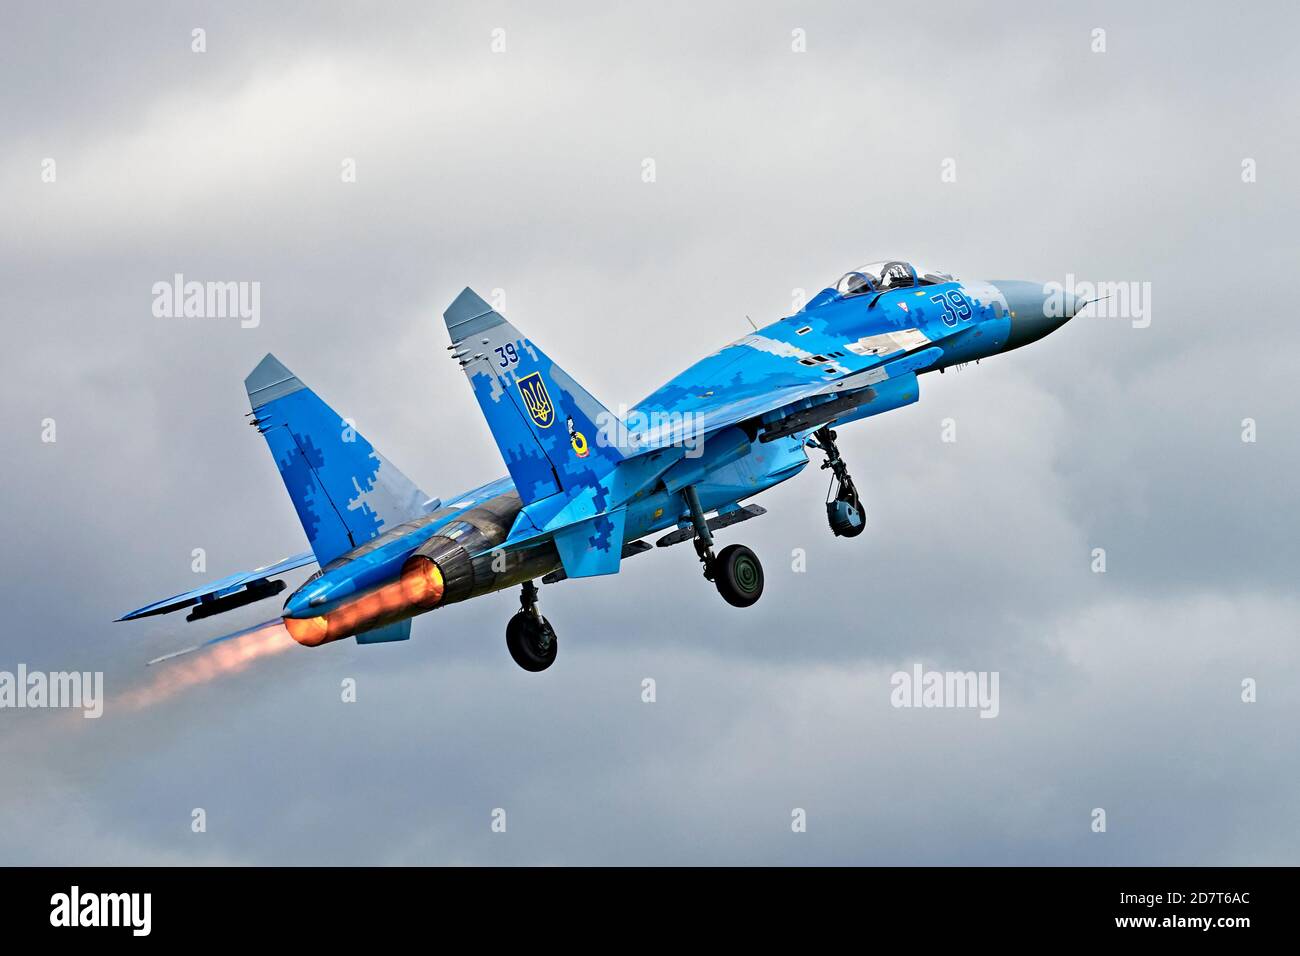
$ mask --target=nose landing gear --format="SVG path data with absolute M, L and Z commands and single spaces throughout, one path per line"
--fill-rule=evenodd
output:
M 538 589 L 532 581 L 527 581 L 522 586 L 520 598 L 521 609 L 513 615 L 507 625 L 506 634 L 507 647 L 514 661 L 522 668 L 531 672 L 539 672 L 549 667 L 556 659 L 558 647 L 556 634 L 547 620 L 537 609 Z
M 829 526 L 836 536 L 855 537 L 865 531 L 866 517 L 859 495 L 836 444 L 836 433 L 827 425 L 818 429 L 808 441 L 809 446 L 825 451 L 827 459 L 820 468 L 832 470 L 833 476 L 826 506 Z

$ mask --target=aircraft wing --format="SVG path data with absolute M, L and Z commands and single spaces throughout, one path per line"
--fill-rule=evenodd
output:
M 850 364 L 841 360 L 810 367 L 789 355 L 774 355 L 759 336 L 746 337 L 687 371 L 637 406 L 629 416 L 629 428 L 640 421 L 650 422 L 650 427 L 635 432 L 633 438 L 644 451 L 678 445 L 685 439 L 698 439 L 726 427 L 757 418 L 776 417 L 788 410 L 811 408 L 820 402 L 829 403 L 838 396 L 917 372 L 940 359 L 944 350 L 926 340 Z M 729 361 L 709 369 L 714 360 L 729 356 Z
M 168 613 L 194 606 L 187 620 L 196 620 L 246 605 L 278 593 L 284 589 L 285 582 L 270 580 L 275 575 L 317 563 L 313 552 L 307 551 L 251 571 L 240 572 L 171 597 L 160 600 L 124 614 L 118 621 L 124 621 Z

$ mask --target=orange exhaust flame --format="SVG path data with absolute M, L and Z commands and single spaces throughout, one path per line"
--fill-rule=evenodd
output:
M 240 672 L 259 659 L 280 653 L 296 645 L 280 622 L 275 622 L 241 637 L 214 645 L 208 650 L 186 660 L 161 665 L 150 683 L 126 692 L 109 703 L 116 707 L 129 710 L 139 710 L 165 701 L 189 688 L 208 683 L 220 677 Z
M 169 660 L 185 651 L 155 659 L 159 666 L 150 682 L 127 691 L 112 701 L 113 706 L 126 710 L 140 710 L 168 700 L 185 690 L 243 670 L 259 659 L 280 653 L 299 644 L 313 646 L 343 638 L 390 620 L 397 620 L 436 606 L 444 594 L 444 581 L 438 566 L 427 557 L 417 555 L 407 562 L 399 579 L 361 596 L 326 615 L 303 619 L 286 618 L 196 652 L 194 656 L 173 662 Z
M 284 624 L 290 637 L 299 644 L 312 647 L 347 637 L 385 622 L 399 620 L 435 606 L 443 597 L 445 585 L 441 571 L 433 561 L 421 555 L 415 555 L 406 563 L 399 579 L 372 590 L 326 614 L 307 618 L 284 618 Z

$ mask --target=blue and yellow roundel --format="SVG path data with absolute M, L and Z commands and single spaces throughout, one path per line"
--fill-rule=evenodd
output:
M 571 436 L 571 445 L 576 455 L 580 458 L 586 458 L 589 453 L 589 446 L 585 435 L 580 431 L 574 431 Z
M 554 405 L 539 372 L 533 372 L 520 379 L 517 384 L 526 409 L 533 422 L 540 428 L 548 428 L 555 422 L 556 416 Z

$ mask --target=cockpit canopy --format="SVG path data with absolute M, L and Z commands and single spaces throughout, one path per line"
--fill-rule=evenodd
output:
M 950 274 L 920 268 L 904 260 L 887 260 L 871 263 L 846 273 L 835 285 L 836 292 L 845 297 L 859 295 L 871 292 L 883 292 L 896 289 L 938 284 L 954 280 Z

